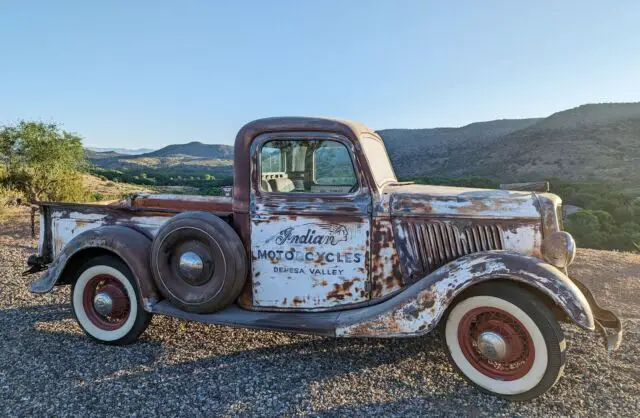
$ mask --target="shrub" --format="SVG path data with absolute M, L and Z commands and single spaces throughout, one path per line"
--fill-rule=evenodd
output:
M 21 191 L 30 201 L 49 200 L 61 200 L 70 201 L 81 200 L 84 196 L 83 182 L 80 173 L 84 168 L 86 163 L 83 149 L 80 137 L 61 130 L 57 125 L 38 122 L 21 121 L 15 125 L 0 127 L 0 159 L 4 161 L 3 186 Z
M 101 193 L 98 192 L 90 194 L 89 199 L 91 201 L 101 201 L 105 200 L 105 196 Z

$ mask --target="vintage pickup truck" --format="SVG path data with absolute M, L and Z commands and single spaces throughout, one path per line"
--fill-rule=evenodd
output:
M 614 314 L 599 307 L 589 290 L 566 272 L 575 255 L 574 239 L 562 230 L 560 198 L 552 194 L 526 191 L 473 189 L 411 184 L 398 182 L 380 136 L 365 126 L 350 121 L 316 118 L 288 117 L 257 120 L 242 127 L 235 141 L 234 183 L 232 197 L 164 195 L 134 195 L 120 204 L 108 206 L 56 203 L 41 203 L 39 253 L 29 258 L 30 271 L 47 270 L 31 287 L 32 292 L 47 293 L 57 285 L 72 285 L 71 306 L 79 325 L 92 339 L 109 344 L 131 344 L 147 328 L 153 313 L 214 324 L 305 333 L 337 337 L 416 337 L 440 327 L 445 347 L 455 367 L 471 382 L 487 392 L 515 400 L 529 399 L 547 391 L 558 379 L 564 366 L 566 345 L 559 321 L 604 333 L 610 351 L 618 348 L 622 337 L 621 324 Z

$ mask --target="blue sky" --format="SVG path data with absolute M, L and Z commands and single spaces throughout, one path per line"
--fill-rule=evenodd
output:
M 256 118 L 280 115 L 310 115 L 333 116 L 357 119 L 376 129 L 458 126 L 481 120 L 543 116 L 585 103 L 612 101 L 640 101 L 640 4 L 636 1 L 396 1 L 149 1 L 21 1 L 0 2 L 0 125 L 26 118 L 60 122 L 64 128 L 84 136 L 86 145 L 106 147 L 153 147 L 196 140 L 208 143 L 231 143 L 242 124 Z

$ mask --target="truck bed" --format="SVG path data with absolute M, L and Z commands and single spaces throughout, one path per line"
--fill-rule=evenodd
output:
M 157 194 L 139 194 L 118 203 L 108 205 L 53 202 L 46 202 L 40 203 L 40 235 L 38 253 L 43 262 L 48 263 L 54 260 L 67 243 L 76 236 L 85 231 L 107 225 L 119 225 L 128 226 L 144 233 L 150 237 L 155 236 L 160 227 L 174 214 L 187 211 L 203 211 L 213 213 L 222 217 L 227 217 L 231 215 L 232 198 L 227 197 Z

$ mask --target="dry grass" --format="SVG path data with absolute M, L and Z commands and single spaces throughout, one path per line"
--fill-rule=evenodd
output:
M 640 254 L 636 253 L 583 249 L 579 249 L 576 260 L 569 270 L 570 275 L 579 279 L 589 286 L 600 302 L 604 302 L 605 306 L 613 310 L 622 316 L 629 319 L 640 319 Z
M 5 216 L 3 220 L 0 220 L 0 245 L 22 244 L 25 241 L 30 241 L 33 245 L 36 241 L 32 241 L 31 231 L 30 214 L 30 208 L 23 206 L 18 207 L 6 207 L 4 212 Z M 36 223 L 36 231 L 38 225 Z
M 90 194 L 99 193 L 106 200 L 116 200 L 126 195 L 134 193 L 164 193 L 187 194 L 199 194 L 198 188 L 187 186 L 149 186 L 125 183 L 114 182 L 109 180 L 104 180 L 96 176 L 85 174 L 83 178 L 84 182 L 84 186 Z
M 155 189 L 148 186 L 139 185 L 124 183 L 119 183 L 102 179 L 93 175 L 85 174 L 83 177 L 84 187 L 92 194 L 98 193 L 102 195 L 107 199 L 117 199 L 124 195 L 136 192 L 149 193 L 155 192 Z

